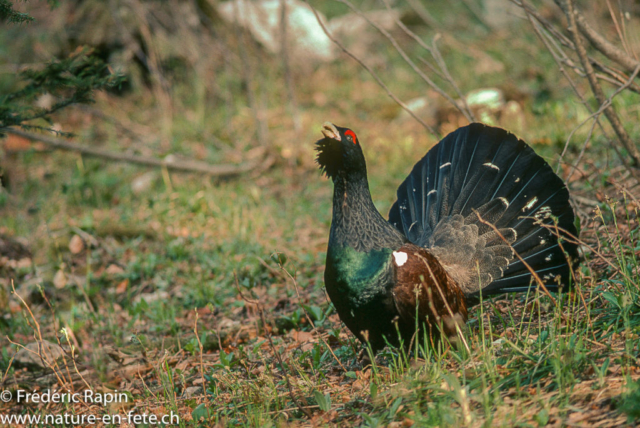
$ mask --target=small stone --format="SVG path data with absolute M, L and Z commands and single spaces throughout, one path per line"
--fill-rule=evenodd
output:
M 20 366 L 32 366 L 44 368 L 52 366 L 55 362 L 57 360 L 63 357 L 65 353 L 63 348 L 57 344 L 47 341 L 37 341 L 28 344 L 17 352 L 14 357 L 14 363 Z

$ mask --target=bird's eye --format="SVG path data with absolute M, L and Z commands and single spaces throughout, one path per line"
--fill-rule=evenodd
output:
M 348 141 L 353 143 L 357 145 L 357 141 L 356 136 L 354 132 L 350 130 L 346 130 L 348 131 L 345 131 L 345 135 Z

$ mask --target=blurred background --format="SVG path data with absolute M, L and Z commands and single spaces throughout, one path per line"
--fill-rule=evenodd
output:
M 0 96 L 6 116 L 0 130 L 0 328 L 2 332 L 0 369 L 17 380 L 20 363 L 10 363 L 18 347 L 33 342 L 34 321 L 41 323 L 43 339 L 66 346 L 74 345 L 88 382 L 119 384 L 113 377 L 114 358 L 105 349 L 128 347 L 132 338 L 156 351 L 171 343 L 195 355 L 194 322 L 203 330 L 218 331 L 199 337 L 213 360 L 262 335 L 260 327 L 243 329 L 241 323 L 263 322 L 241 293 L 242 289 L 270 311 L 267 322 L 279 334 L 304 331 L 311 320 L 317 328 L 341 329 L 324 294 L 322 275 L 331 216 L 332 184 L 316 169 L 314 147 L 324 120 L 355 130 L 367 158 L 373 199 L 383 216 L 394 201 L 395 189 L 426 151 L 444 135 L 473 120 L 504 127 L 531 144 L 569 184 L 585 241 L 596 237 L 594 209 L 611 198 L 624 200 L 617 208 L 632 206 L 640 195 L 633 165 L 640 128 L 636 63 L 640 49 L 640 5 L 634 1 L 582 1 L 576 6 L 592 30 L 626 56 L 620 61 L 613 59 L 588 38 L 583 39 L 596 78 L 633 146 L 625 146 L 618 132 L 603 115 L 567 25 L 564 2 L 489 0 L 367 0 L 343 1 L 90 0 L 52 1 L 0 2 L 1 6 L 33 17 L 31 22 L 11 23 L 6 15 L 0 27 Z M 84 62 L 69 86 L 51 85 L 21 98 L 19 92 L 39 79 L 32 75 L 69 58 L 106 64 L 92 75 Z M 353 354 L 343 331 L 334 334 L 338 358 Z M 81 82 L 91 88 L 83 98 L 73 99 L 73 84 Z M 23 134 L 7 131 L 7 124 L 24 125 Z M 21 113 L 28 119 L 18 123 L 7 122 Z

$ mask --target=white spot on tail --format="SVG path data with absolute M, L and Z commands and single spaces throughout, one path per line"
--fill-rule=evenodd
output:
M 498 198 L 504 203 L 507 208 L 509 207 L 509 203 L 507 199 L 503 197 Z
M 522 211 L 525 211 L 533 207 L 539 198 L 535 197 L 527 203 L 523 208 Z
M 451 164 L 451 162 L 448 162 L 444 164 L 439 167 L 441 169 L 447 166 L 450 166 Z
M 437 190 L 434 189 L 430 191 L 427 193 L 427 196 L 429 196 L 434 193 L 437 193 Z
M 516 183 L 520 181 L 520 178 L 519 177 L 515 179 L 515 181 Z
M 550 260 L 551 262 L 552 256 L 553 255 L 551 252 L 546 258 L 545 256 L 545 261 L 549 262 Z
M 512 228 L 508 229 L 513 232 L 514 236 L 514 243 L 516 239 L 517 240 L 518 235 L 516 230 Z M 513 254 L 513 250 L 512 248 L 512 252 Z
M 540 241 L 540 245 L 542 245 L 546 244 L 546 240 L 545 239 L 541 239 Z
M 403 252 L 395 252 L 395 251 L 392 253 L 395 259 L 395 262 L 398 267 L 402 266 L 407 262 L 408 258 L 408 257 L 407 253 Z
M 495 169 L 499 171 L 500 169 L 499 167 L 494 164 L 490 162 L 488 162 L 482 165 L 485 166 Z

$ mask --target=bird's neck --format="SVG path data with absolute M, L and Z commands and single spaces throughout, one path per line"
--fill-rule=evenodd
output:
M 338 176 L 334 180 L 333 217 L 329 242 L 329 246 L 344 246 L 353 248 L 357 251 L 364 252 L 386 248 L 396 249 L 402 245 L 404 240 L 401 234 L 382 217 L 376 208 L 372 200 L 366 174 Z

